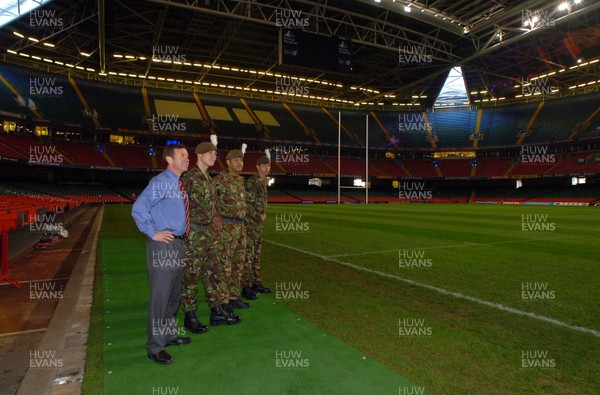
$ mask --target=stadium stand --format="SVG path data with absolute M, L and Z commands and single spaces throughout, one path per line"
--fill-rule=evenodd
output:
M 40 70 L 35 70 L 24 68 L 16 68 L 10 65 L 2 64 L 0 69 L 0 73 L 7 79 L 20 94 L 25 99 L 31 99 L 35 104 L 40 113 L 44 119 L 76 124 L 84 126 L 93 127 L 94 125 L 89 117 L 85 117 L 82 108 L 82 104 L 76 94 L 67 78 L 61 75 L 48 73 Z
M 574 154 L 568 158 L 559 163 L 556 167 L 552 168 L 547 171 L 547 174 L 561 174 L 596 173 L 600 171 L 600 158 L 597 154 L 588 152 L 586 153 L 582 153 Z
M 0 156 L 9 157 L 9 158 L 26 159 L 29 157 L 28 150 L 26 154 L 12 144 L 11 141 L 15 136 L 2 134 L 0 132 Z
M 3 144 L 11 149 L 11 152 L 7 152 L 7 154 L 14 152 L 22 158 L 29 158 L 33 147 L 39 145 L 43 145 L 43 143 L 38 140 L 31 135 L 9 134 L 2 134 L 1 137 Z
M 16 195 L 39 197 L 53 201 L 64 202 L 69 202 L 69 207 L 74 207 L 82 203 L 124 203 L 132 201 L 123 196 L 108 186 L 98 184 L 82 183 L 66 183 L 58 184 L 46 182 L 12 182 L 0 184 L 0 192 Z
M 439 177 L 436 171 L 432 160 L 406 160 L 403 165 L 411 175 L 418 177 Z
M 247 113 L 238 98 L 212 95 L 208 95 L 198 94 L 206 108 L 211 118 L 217 126 L 216 130 L 219 137 L 223 137 L 247 139 L 251 140 L 258 139 L 262 137 L 251 120 L 246 123 L 240 122 L 238 116 L 236 116 L 233 110 L 237 109 L 240 114 Z
M 427 115 L 433 133 L 439 137 L 438 146 L 447 148 L 452 147 L 464 147 L 469 145 L 469 140 L 470 134 L 474 133 L 477 115 L 477 111 L 473 111 L 466 109 L 458 109 L 454 110 L 447 110 L 428 112 Z
M 379 191 L 369 191 L 368 199 L 370 203 L 382 203 L 399 202 L 398 196 L 392 194 Z M 365 189 L 343 189 L 341 194 L 354 200 L 358 202 L 366 202 Z
M 306 125 L 314 130 L 320 142 L 324 144 L 337 145 L 338 138 L 337 111 L 333 111 L 329 110 L 330 114 L 336 119 L 334 121 L 321 107 L 313 107 L 296 104 L 290 104 L 289 106 L 306 124 Z M 358 145 L 347 134 L 342 131 L 341 134 L 341 139 L 342 145 L 351 146 Z M 313 141 L 307 137 L 304 141 L 312 143 Z
M 523 156 L 508 173 L 509 176 L 530 176 L 542 174 L 546 171 L 550 169 L 558 163 L 561 159 L 557 156 L 552 158 L 550 157 L 541 162 L 524 161 Z
M 524 143 L 539 143 L 566 140 L 576 125 L 581 123 L 596 110 L 600 101 L 600 95 L 596 93 L 593 94 L 583 95 L 556 100 L 550 100 L 546 101 L 533 125 L 533 135 L 529 138 L 524 139 Z
M 111 164 L 103 153 L 99 152 L 97 146 L 99 145 L 93 142 L 73 141 L 69 141 L 58 139 L 52 140 L 58 149 L 58 150 L 74 160 L 78 164 L 93 166 L 110 167 Z
M 276 189 L 268 189 L 268 203 L 298 203 L 302 200 L 283 191 Z
M 286 142 L 301 143 L 306 141 L 307 137 L 303 130 L 302 126 L 282 104 L 278 102 L 269 102 L 262 100 L 257 100 L 247 99 L 247 102 L 251 109 L 256 112 L 263 123 L 269 128 L 271 140 L 279 142 Z
M 337 170 L 337 158 L 329 157 L 325 157 L 307 154 L 303 151 L 302 153 L 294 153 L 288 149 L 284 149 L 283 151 L 275 152 L 272 151 L 272 172 L 276 172 L 279 165 L 285 169 L 288 174 L 301 174 L 328 175 L 332 176 L 336 174 Z
M 37 221 L 40 217 L 47 213 L 54 213 L 77 207 L 82 203 L 78 200 L 46 193 L 37 192 L 32 183 L 18 183 L 0 182 L 0 231 L 8 231 Z
M 133 87 L 88 80 L 77 79 L 77 85 L 87 100 L 89 105 L 96 110 L 99 116 L 99 121 L 103 127 L 107 127 L 116 129 L 147 130 L 147 124 L 145 121 L 145 114 L 142 96 L 139 87 Z
M 337 202 L 337 192 L 333 190 L 325 190 L 315 187 L 310 187 L 306 189 L 286 189 L 285 192 L 303 202 L 324 203 L 332 203 Z M 341 202 L 345 203 L 356 202 L 356 200 L 350 197 L 346 196 L 341 196 Z
M 440 161 L 440 168 L 442 172 L 445 177 L 469 177 L 472 169 L 471 160 L 448 160 L 444 161 Z
M 431 148 L 431 144 L 426 139 L 427 133 L 422 113 L 416 111 L 412 112 L 378 112 L 377 116 L 390 135 L 398 140 L 398 146 L 401 148 Z M 385 146 L 390 142 L 386 141 L 382 141 L 382 146 Z
M 152 88 L 148 88 L 148 97 L 152 114 L 155 121 L 153 127 L 153 131 L 166 133 L 177 132 L 203 134 L 210 133 L 208 129 L 202 125 L 201 115 L 191 92 L 183 92 Z
M 476 172 L 476 176 L 485 177 L 502 177 L 510 167 L 512 163 L 512 161 L 508 159 L 479 159 Z
M 528 103 L 503 107 L 485 108 L 483 109 L 480 129 L 480 133 L 484 133 L 484 138 L 479 145 L 483 147 L 498 146 L 507 146 L 515 144 L 519 131 L 525 130 L 528 123 L 537 108 L 537 103 Z
M 107 153 L 117 166 L 125 168 L 153 169 L 154 167 L 147 148 L 134 146 L 124 146 L 116 144 L 105 145 Z
M 14 114 L 18 116 L 27 116 L 27 111 L 26 107 L 18 104 L 15 94 L 10 90 L 4 82 L 0 81 L 0 110 L 9 113 Z M 0 63 L 0 77 L 4 74 L 5 65 Z
M 411 175 L 404 170 L 403 165 L 404 162 L 399 159 L 377 159 L 372 161 L 372 166 L 377 169 L 386 176 L 390 178 L 402 177 Z

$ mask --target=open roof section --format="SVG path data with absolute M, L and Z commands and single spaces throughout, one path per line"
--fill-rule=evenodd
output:
M 28 14 L 32 11 L 51 1 L 52 0 L 4 0 L 0 5 L 0 28 Z
M 469 99 L 461 67 L 458 66 L 451 69 L 434 104 L 434 107 L 463 106 L 469 106 Z
M 317 105 L 365 108 L 393 108 L 394 103 L 431 108 L 450 68 L 461 65 L 471 102 L 488 103 L 504 97 L 506 101 L 536 99 L 518 95 L 521 80 L 547 74 L 551 85 L 558 88 L 555 97 L 599 89 L 595 81 L 600 72 L 599 63 L 588 63 L 600 58 L 600 1 L 584 0 L 577 4 L 570 0 L 566 9 L 559 11 L 559 0 L 459 0 L 415 1 L 329 0 L 326 4 L 309 0 L 217 0 L 203 1 L 181 0 L 55 0 L 41 9 L 56 10 L 55 20 L 33 29 L 27 15 L 0 29 L 0 43 L 6 61 L 56 72 L 131 84 L 168 87 L 226 95 L 236 95 Z M 279 28 L 290 19 L 306 20 L 306 26 L 299 27 L 319 35 L 344 37 L 352 40 L 352 72 L 339 72 L 278 64 Z M 292 96 L 277 87 L 286 83 L 306 93 Z M 412 52 L 425 54 L 427 61 L 401 59 Z M 524 19 L 537 17 L 541 23 L 525 26 Z M 59 18 L 63 26 L 57 29 Z

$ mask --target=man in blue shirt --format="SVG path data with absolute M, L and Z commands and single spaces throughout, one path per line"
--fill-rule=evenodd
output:
M 189 163 L 188 153 L 185 146 L 176 144 L 165 147 L 163 151 L 163 158 L 168 164 L 167 169 L 152 179 L 133 205 L 132 215 L 139 230 L 147 236 L 147 266 L 150 284 L 150 295 L 147 326 L 147 342 L 146 347 L 149 358 L 160 364 L 169 364 L 173 362 L 172 358 L 165 350 L 166 346 L 187 344 L 191 342 L 190 337 L 181 337 L 175 317 L 179 305 L 182 276 L 184 265 L 185 240 L 189 231 L 188 200 L 179 178 L 188 169 Z

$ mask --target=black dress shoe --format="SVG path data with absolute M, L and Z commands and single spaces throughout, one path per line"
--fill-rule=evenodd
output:
M 155 354 L 148 354 L 148 358 L 159 364 L 161 364 L 165 365 L 173 363 L 174 361 L 170 355 L 164 350 L 161 351 Z
M 251 307 L 252 306 L 248 303 L 244 302 L 239 299 L 231 299 L 229 302 L 229 306 L 234 307 L 232 308 L 246 309 Z
M 191 343 L 191 338 L 187 337 L 177 337 L 172 340 L 168 341 L 165 346 L 180 345 L 185 345 Z
M 240 317 L 229 312 L 222 307 L 224 306 L 218 306 L 220 307 L 211 308 L 210 321 L 210 325 L 219 325 L 224 324 L 228 325 L 237 324 L 241 321 Z
M 196 312 L 186 312 L 184 320 L 184 327 L 191 332 L 195 334 L 199 334 L 204 333 L 208 331 L 208 327 L 199 321 L 195 313 Z
M 271 293 L 271 289 L 264 287 L 262 283 L 258 282 L 259 283 L 255 283 L 252 287 L 252 291 L 260 293 L 267 293 L 265 294 Z
M 243 287 L 242 290 L 242 296 L 247 299 L 251 300 L 255 300 L 257 299 L 257 295 L 249 288 L 251 287 Z

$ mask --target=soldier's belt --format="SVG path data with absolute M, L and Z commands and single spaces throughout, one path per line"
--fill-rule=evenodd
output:
M 209 223 L 205 223 L 191 222 L 190 224 L 191 228 L 198 229 L 203 229 L 211 225 Z
M 239 224 L 243 224 L 244 222 L 244 220 L 240 218 L 236 217 L 222 216 L 222 219 L 227 222 Z

